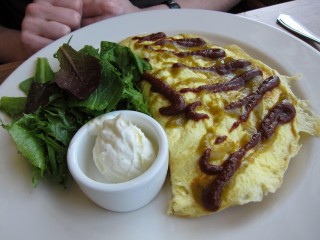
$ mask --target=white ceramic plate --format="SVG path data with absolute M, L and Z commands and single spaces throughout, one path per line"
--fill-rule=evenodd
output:
M 261 240 L 280 239 L 317 239 L 320 233 L 319 225 L 320 221 L 320 182 L 319 139 L 304 136 L 301 140 L 303 146 L 297 157 L 293 159 L 285 176 L 282 187 L 274 194 L 270 194 L 261 202 L 228 209 L 210 216 L 194 219 L 184 219 L 166 215 L 167 204 L 170 197 L 170 186 L 169 181 L 155 200 L 145 207 L 136 211 L 122 214 L 109 212 L 100 208 L 87 199 L 72 180 L 68 190 L 43 182 L 34 190 L 31 185 L 31 171 L 26 161 L 17 154 L 17 150 L 6 131 L 0 128 L 0 150 L 1 154 L 0 169 L 0 239 L 74 239 L 78 240 L 99 239 L 219 239 L 227 240 L 234 239 L 257 239 Z M 284 32 L 263 24 L 234 15 L 202 10 L 166 10 L 127 15 L 101 22 L 72 33 L 71 45 L 78 49 L 87 44 L 98 46 L 101 40 L 118 41 L 131 35 L 163 31 L 169 35 L 180 33 L 194 33 L 203 35 L 219 44 L 238 44 L 254 57 L 263 61 L 283 74 L 294 75 L 300 73 L 304 76 L 292 88 L 300 98 L 309 99 L 314 110 L 319 114 L 320 83 L 319 78 L 320 54 L 300 40 Z M 17 90 L 18 83 L 33 74 L 35 60 L 38 56 L 51 58 L 61 44 L 67 42 L 70 36 L 66 36 L 38 52 L 18 68 L 0 87 L 0 96 L 16 96 L 22 94 Z M 53 66 L 58 69 L 57 63 L 52 61 Z

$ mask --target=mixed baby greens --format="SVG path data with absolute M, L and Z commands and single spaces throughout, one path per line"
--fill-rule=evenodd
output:
M 11 123 L 3 123 L 0 119 L 0 125 L 7 130 L 17 146 L 18 152 L 27 159 L 33 168 L 32 182 L 34 187 L 42 178 L 51 178 L 55 183 L 66 185 L 69 173 L 66 158 L 68 146 L 73 136 L 79 128 L 91 119 L 106 112 L 121 109 L 131 109 L 148 114 L 148 108 L 137 85 L 143 71 L 151 69 L 151 65 L 143 59 L 137 56 L 128 48 L 112 42 L 102 41 L 98 50 L 91 46 L 86 46 L 77 52 L 68 44 L 62 45 L 55 55 L 60 64 L 59 72 L 53 72 L 46 58 L 37 59 L 36 68 L 34 76 L 20 83 L 19 87 L 25 93 L 27 97 L 1 97 L 0 102 L 0 110 L 12 118 Z

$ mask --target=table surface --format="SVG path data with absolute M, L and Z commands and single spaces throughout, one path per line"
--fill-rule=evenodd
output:
M 276 20 L 279 14 L 287 14 L 292 16 L 308 28 L 315 34 L 320 36 L 320 0 L 295 0 L 289 2 L 283 3 L 241 13 L 239 15 L 268 24 L 283 30 L 283 31 L 287 31 L 278 24 Z M 0 84 L 19 66 L 24 62 L 22 61 L 18 61 L 16 62 L 8 63 L 0 65 Z M 315 43 L 310 40 L 300 38 L 309 44 L 316 49 L 320 51 L 320 45 Z
M 293 17 L 305 26 L 312 32 L 320 37 L 320 0 L 296 0 L 294 1 L 288 2 L 258 9 L 241 13 L 239 14 L 248 18 L 259 21 L 278 28 L 284 31 L 288 31 L 278 24 L 276 18 L 281 14 L 285 14 L 290 15 Z M 300 37 L 295 35 L 300 38 L 312 46 L 320 52 L 320 45 L 310 40 Z

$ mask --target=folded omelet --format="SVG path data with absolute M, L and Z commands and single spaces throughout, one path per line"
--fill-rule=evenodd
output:
M 130 37 L 121 43 L 129 47 L 138 55 L 149 60 L 153 69 L 142 76 L 141 88 L 150 108 L 152 116 L 164 127 L 169 141 L 170 165 L 170 172 L 172 187 L 172 198 L 169 205 L 168 213 L 179 216 L 194 217 L 211 214 L 231 206 L 244 204 L 250 202 L 261 201 L 264 195 L 275 192 L 280 186 L 290 160 L 300 150 L 299 135 L 303 131 L 313 135 L 320 135 L 320 119 L 309 112 L 307 101 L 299 100 L 290 89 L 289 83 L 299 77 L 283 76 L 260 61 L 252 58 L 236 45 L 221 47 L 211 43 L 202 36 L 183 34 L 170 37 L 163 33 L 156 33 L 148 35 Z

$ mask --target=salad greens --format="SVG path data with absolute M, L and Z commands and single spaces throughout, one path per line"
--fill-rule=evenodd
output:
M 151 65 L 143 59 L 137 56 L 128 48 L 112 42 L 102 41 L 100 45 L 100 49 L 96 49 L 91 46 L 86 46 L 77 51 L 67 44 L 61 46 L 55 56 L 60 64 L 60 70 L 56 72 L 52 71 L 47 58 L 37 58 L 34 76 L 20 83 L 19 87 L 27 95 L 23 97 L 1 97 L 0 102 L 0 110 L 12 118 L 11 123 L 4 123 L 0 118 L 0 125 L 9 132 L 10 136 L 16 144 L 18 152 L 27 159 L 33 168 L 32 182 L 35 187 L 40 180 L 48 178 L 59 184 L 66 186 L 69 173 L 66 158 L 68 146 L 73 136 L 79 128 L 91 119 L 106 112 L 121 109 L 130 109 L 149 114 L 148 108 L 137 85 L 144 70 L 151 70 Z

